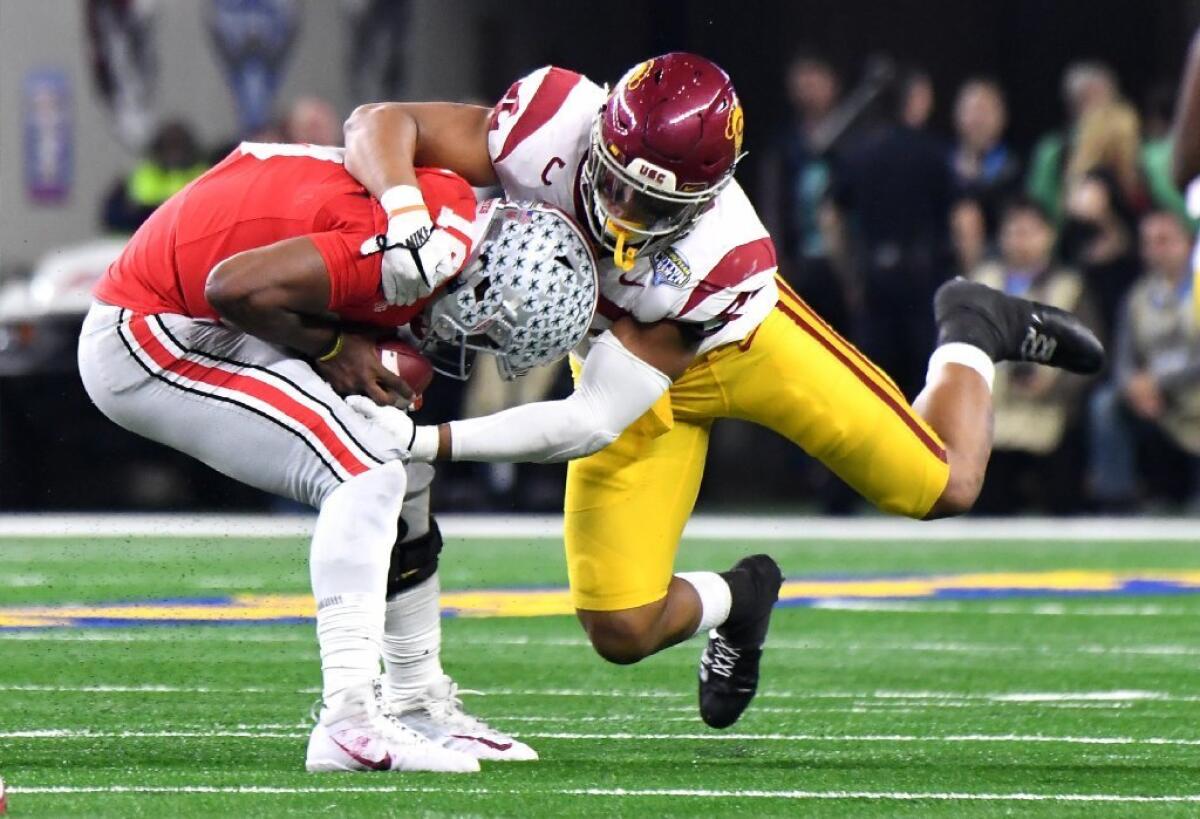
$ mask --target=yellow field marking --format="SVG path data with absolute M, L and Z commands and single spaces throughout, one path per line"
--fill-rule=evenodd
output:
M 783 583 L 780 602 L 839 599 L 927 599 L 949 592 L 971 592 L 984 596 L 1027 592 L 1064 593 L 1120 593 L 1133 583 L 1162 586 L 1164 591 L 1200 591 L 1200 570 L 1114 572 L 1099 570 L 1059 570 L 1055 571 L 970 573 L 917 577 L 882 577 L 793 580 Z M 186 622 L 203 623 L 262 622 L 310 619 L 315 615 L 313 600 L 306 594 L 246 595 L 208 602 L 182 600 L 152 601 L 129 604 L 64 605 L 0 607 L 0 628 L 17 628 Z M 572 614 L 574 609 L 567 589 L 500 589 L 443 592 L 440 601 L 445 612 L 461 617 L 523 617 Z

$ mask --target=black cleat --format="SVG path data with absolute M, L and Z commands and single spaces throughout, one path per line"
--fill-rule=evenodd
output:
M 1105 352 L 1100 340 L 1075 315 L 1058 308 L 1009 295 L 982 284 L 957 278 L 940 285 L 934 297 L 934 313 L 939 332 L 938 343 L 965 342 L 981 348 L 996 361 L 1022 361 L 1042 364 L 1089 376 L 1100 371 L 1105 364 Z
M 720 729 L 728 727 L 738 720 L 755 695 L 759 680 L 759 668 L 771 614 L 782 584 L 782 575 L 776 562 L 768 555 L 755 555 L 741 560 L 729 571 L 721 574 L 729 584 L 733 598 L 730 618 L 721 626 L 711 632 L 709 641 L 701 657 L 699 669 L 699 706 L 702 719 L 710 727 Z

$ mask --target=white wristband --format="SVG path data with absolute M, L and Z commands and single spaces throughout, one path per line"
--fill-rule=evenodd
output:
M 439 428 L 435 425 L 418 425 L 414 427 L 413 440 L 410 449 L 410 459 L 418 462 L 431 462 L 436 459 L 440 444 Z
M 414 208 L 419 208 L 426 211 L 425 215 L 428 217 L 428 212 L 420 189 L 413 185 L 404 184 L 391 187 L 382 193 L 379 199 L 381 206 L 390 218 L 397 215 L 402 215 L 406 212 L 415 212 Z
M 995 364 L 987 353 L 973 345 L 961 342 L 951 342 L 937 347 L 930 358 L 927 373 L 927 384 L 937 377 L 946 365 L 955 364 L 967 367 L 977 372 L 986 382 L 989 392 L 992 390 L 995 373 Z

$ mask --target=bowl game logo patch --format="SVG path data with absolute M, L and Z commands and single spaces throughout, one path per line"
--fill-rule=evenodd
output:
M 684 288 L 690 280 L 690 268 L 686 260 L 680 252 L 674 248 L 669 248 L 665 250 L 656 252 L 652 259 L 653 276 L 652 280 L 654 285 L 666 285 L 678 288 Z

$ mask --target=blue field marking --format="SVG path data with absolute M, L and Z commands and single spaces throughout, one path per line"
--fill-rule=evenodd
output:
M 931 575 L 849 575 L 792 578 L 784 582 L 779 599 L 780 606 L 800 607 L 835 601 L 969 601 L 1024 598 L 1083 598 L 1187 595 L 1200 592 L 1200 569 L 1127 571 L 1062 569 L 1024 572 L 962 572 Z M 239 594 L 215 597 L 180 597 L 107 603 L 15 606 L 0 607 L 0 629 L 61 628 L 121 628 L 146 625 L 254 625 L 310 623 L 315 610 L 309 594 Z M 507 588 L 499 589 L 443 591 L 441 600 L 444 617 L 520 617 L 574 614 L 570 593 L 566 588 Z

